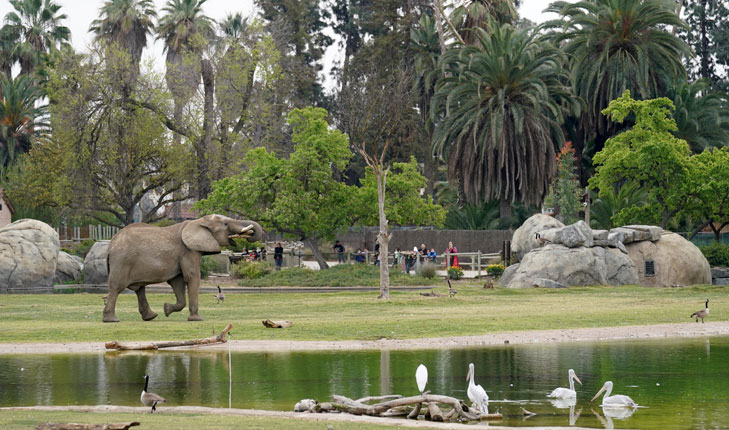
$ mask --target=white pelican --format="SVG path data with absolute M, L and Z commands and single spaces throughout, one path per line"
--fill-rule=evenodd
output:
M 701 318 L 703 324 L 705 318 L 709 315 L 709 299 L 707 298 L 705 306 L 705 309 L 700 310 L 695 312 L 690 316 L 692 317 L 696 317 L 696 321 L 698 324 L 698 319 Z
M 466 378 L 469 382 L 467 393 L 469 399 L 478 410 L 483 414 L 488 414 L 488 401 L 489 399 L 487 394 L 481 385 L 475 384 L 474 379 L 475 379 L 474 370 L 474 363 L 469 363 L 469 371 Z
M 141 402 L 146 406 L 151 406 L 151 414 L 156 410 L 156 405 L 159 403 L 165 403 L 166 399 L 154 393 L 147 392 L 148 386 L 149 376 L 145 374 L 144 380 L 145 378 L 145 385 L 140 397 Z
M 561 387 L 555 388 L 548 396 L 548 397 L 560 399 L 567 399 L 576 398 L 576 392 L 574 388 L 574 380 L 581 384 L 582 384 L 580 380 L 576 375 L 573 369 L 569 369 L 568 373 L 569 389 Z
M 605 393 L 602 402 L 602 407 L 619 408 L 632 408 L 638 406 L 630 397 L 623 395 L 616 395 L 610 396 L 612 391 L 613 385 L 612 381 L 606 381 L 600 391 L 590 400 L 593 401 L 604 391 Z
M 427 383 L 428 377 L 428 373 L 427 368 L 424 364 L 420 364 L 417 369 L 415 375 L 418 388 L 422 395 L 424 391 Z

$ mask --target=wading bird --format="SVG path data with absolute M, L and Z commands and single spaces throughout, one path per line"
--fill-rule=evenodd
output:
M 695 312 L 690 316 L 693 317 L 691 318 L 696 317 L 696 321 L 698 324 L 698 319 L 701 318 L 702 323 L 704 322 L 704 318 L 708 316 L 709 314 L 709 299 L 707 298 L 705 306 L 705 309 L 700 310 Z
M 623 395 L 610 395 L 612 391 L 613 385 L 612 381 L 606 381 L 600 391 L 590 400 L 593 401 L 602 393 L 605 392 L 602 402 L 602 407 L 619 408 L 630 408 L 638 406 L 630 397 Z
M 563 399 L 576 398 L 576 392 L 574 388 L 574 382 L 575 380 L 582 385 L 581 381 L 576 375 L 573 369 L 569 369 L 568 374 L 569 385 L 569 389 L 567 388 L 559 387 L 553 390 L 548 396 L 552 398 Z
M 153 413 L 156 409 L 156 405 L 159 403 L 165 403 L 166 399 L 154 393 L 147 392 L 149 379 L 149 375 L 145 375 L 145 385 L 140 398 L 142 403 L 146 406 L 151 406 L 151 410 L 150 413 Z
M 427 383 L 428 377 L 428 373 L 427 368 L 424 364 L 420 364 L 416 371 L 416 382 L 419 390 L 422 395 Z
M 468 398 L 479 411 L 483 414 L 488 414 L 488 401 L 489 399 L 487 394 L 481 385 L 475 384 L 474 363 L 469 363 L 469 370 L 466 378 L 469 382 L 467 393 Z

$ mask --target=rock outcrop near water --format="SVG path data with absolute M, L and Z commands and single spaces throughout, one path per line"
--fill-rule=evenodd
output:
M 508 267 L 500 280 L 500 284 L 512 288 L 528 288 L 532 287 L 553 288 L 581 285 L 615 285 L 638 284 L 649 286 L 669 286 L 703 284 L 710 284 L 712 279 L 708 262 L 698 248 L 680 235 L 664 231 L 658 226 L 631 225 L 608 230 L 591 230 L 583 220 L 568 226 L 559 227 L 557 219 L 550 225 L 549 216 L 539 214 L 531 217 L 515 232 L 512 241 L 512 248 L 521 262 Z
M 57 284 L 61 284 L 73 281 L 77 281 L 81 279 L 83 265 L 82 261 L 79 257 L 71 255 L 61 250 L 58 255 L 54 282 Z
M 106 284 L 108 281 L 107 254 L 109 241 L 96 241 L 86 256 L 83 264 L 84 280 L 85 284 Z
M 40 221 L 28 219 L 21 219 L 0 229 L 0 290 L 19 289 L 33 289 L 52 288 L 57 264 L 57 259 L 60 247 L 58 235 L 52 227 Z

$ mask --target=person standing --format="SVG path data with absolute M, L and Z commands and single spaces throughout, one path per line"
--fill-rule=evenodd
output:
M 459 266 L 458 256 L 456 255 L 447 255 L 446 258 L 446 269 L 449 267 L 455 266 Z M 457 254 L 458 252 L 457 248 L 454 246 L 452 241 L 450 241 L 448 245 L 448 248 L 445 250 L 446 254 Z
M 344 251 L 345 251 L 344 246 L 339 242 L 341 241 L 337 240 L 333 247 L 333 249 L 337 254 L 338 259 L 338 263 L 340 264 L 345 262 Z
M 394 252 L 394 259 L 393 266 L 391 267 L 395 268 L 399 266 L 401 256 L 400 249 L 401 248 L 397 247 Z
M 283 258 L 283 252 L 284 250 L 282 245 L 279 241 L 274 249 L 274 252 L 275 270 L 281 270 Z

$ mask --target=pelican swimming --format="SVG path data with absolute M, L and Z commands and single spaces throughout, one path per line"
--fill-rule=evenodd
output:
M 468 398 L 479 411 L 483 414 L 488 414 L 488 401 L 489 399 L 487 394 L 481 385 L 475 384 L 474 363 L 469 363 L 469 370 L 466 378 L 469 382 L 467 393 Z
M 568 374 L 569 385 L 569 389 L 561 387 L 554 389 L 548 396 L 548 397 L 560 399 L 565 399 L 576 398 L 576 392 L 574 388 L 574 380 L 575 380 L 582 385 L 581 381 L 576 375 L 573 369 L 569 369 Z
M 419 390 L 422 395 L 424 391 L 427 383 L 428 378 L 428 374 L 427 367 L 421 363 L 416 370 L 416 382 Z
M 603 392 L 605 392 L 602 402 L 602 407 L 619 408 L 630 408 L 638 406 L 630 397 L 623 395 L 610 395 L 612 391 L 613 385 L 612 381 L 606 381 L 600 391 L 590 400 L 593 401 Z
M 698 324 L 698 319 L 701 318 L 703 324 L 704 318 L 708 316 L 709 314 L 709 299 L 707 298 L 705 306 L 705 309 L 700 310 L 695 312 L 690 316 L 692 317 L 696 317 L 696 321 Z
M 156 410 L 156 405 L 160 403 L 165 403 L 166 399 L 154 393 L 147 392 L 148 386 L 149 376 L 145 374 L 144 380 L 145 378 L 145 385 L 140 397 L 142 403 L 146 406 L 151 406 L 151 414 Z

